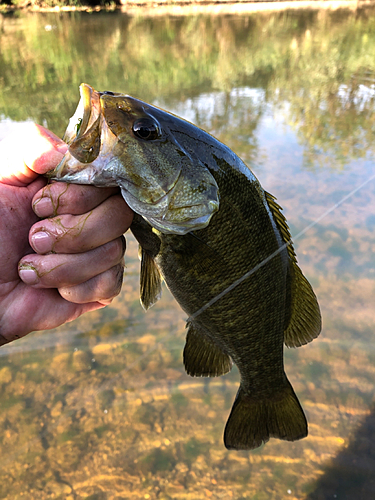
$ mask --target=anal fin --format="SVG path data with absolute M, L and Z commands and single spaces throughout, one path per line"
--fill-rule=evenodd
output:
M 307 436 L 308 431 L 306 418 L 299 402 L 288 380 L 286 380 L 286 384 L 284 388 L 276 392 L 272 398 L 260 399 L 247 395 L 241 387 L 238 392 L 225 428 L 224 435 L 224 444 L 229 449 L 245 450 L 257 448 L 268 441 L 271 437 L 289 441 L 293 441 L 298 440 Z
M 186 372 L 191 376 L 210 377 L 219 376 L 229 372 L 232 367 L 232 359 L 216 345 L 202 330 L 199 326 L 193 323 L 189 323 L 185 346 L 183 355 L 183 359 Z

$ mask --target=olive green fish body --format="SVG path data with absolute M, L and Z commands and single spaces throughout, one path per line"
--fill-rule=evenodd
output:
M 241 376 L 241 387 L 238 398 L 244 399 L 248 406 L 245 417 L 230 419 L 225 437 L 225 443 L 228 448 L 245 449 L 258 447 L 272 436 L 292 440 L 304 437 L 307 433 L 307 424 L 302 410 L 284 373 L 283 360 L 284 331 L 289 321 L 291 279 L 289 259 L 287 249 L 283 248 L 276 256 L 190 322 L 184 356 L 185 367 L 190 375 L 207 376 L 220 375 L 230 370 L 232 360 L 237 365 Z M 220 197 L 220 210 L 214 215 L 206 228 L 180 236 L 157 232 L 162 244 L 155 260 L 171 292 L 188 315 L 192 316 L 204 305 L 249 271 L 255 268 L 285 244 L 269 209 L 262 189 L 255 179 L 250 180 L 243 172 L 221 161 L 219 172 L 214 175 L 219 187 Z M 292 427 L 285 431 L 269 409 L 285 393 L 286 398 L 290 397 L 291 411 L 285 411 L 285 426 Z M 215 360 L 209 359 L 213 349 L 212 343 L 218 347 L 223 355 Z M 140 241 L 147 238 L 147 229 L 141 234 L 133 227 L 134 232 Z M 210 343 L 205 347 L 201 342 L 202 335 Z M 243 425 L 247 426 L 246 432 L 238 432 Z M 256 408 L 263 407 L 257 415 Z
M 264 191 L 248 167 L 227 147 L 199 128 L 167 112 L 131 97 L 110 92 L 98 93 L 82 83 L 80 104 L 66 132 L 69 150 L 62 162 L 49 176 L 54 179 L 101 186 L 118 184 L 126 201 L 136 213 L 131 229 L 141 246 L 141 267 L 140 286 L 141 302 L 146 309 L 155 303 L 160 296 L 162 277 L 176 299 L 189 316 L 184 362 L 187 373 L 193 376 L 218 376 L 228 372 L 235 362 L 241 375 L 240 387 L 225 429 L 224 440 L 228 448 L 251 449 L 259 446 L 271 437 L 293 441 L 307 435 L 307 422 L 297 398 L 284 372 L 283 345 L 298 347 L 318 337 L 321 327 L 319 307 L 312 288 L 298 267 L 287 224 L 274 198 Z
M 254 268 L 282 245 L 281 237 L 277 237 L 275 229 L 259 195 L 256 183 L 245 183 L 247 190 L 240 193 L 237 187 L 243 173 L 228 174 L 222 185 L 218 182 L 220 194 L 220 209 L 213 217 L 207 228 L 181 236 L 160 234 L 161 248 L 156 261 L 172 293 L 190 317 L 203 305 L 215 297 L 247 272 Z M 256 362 L 251 359 L 250 352 L 257 358 L 262 359 L 264 355 L 272 356 L 272 371 L 282 368 L 282 349 L 285 318 L 288 262 L 286 248 L 269 262 L 199 315 L 193 322 L 203 327 L 212 340 L 229 354 L 238 367 L 250 368 L 254 375 L 261 377 L 265 372 L 264 367 L 256 368 Z M 242 382 L 246 384 L 245 374 Z

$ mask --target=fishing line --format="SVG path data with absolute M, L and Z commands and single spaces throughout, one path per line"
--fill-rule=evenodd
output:
M 295 241 L 305 234 L 309 230 L 317 224 L 347 200 L 375 178 L 375 173 L 373 175 L 345 196 L 338 202 L 331 207 L 314 221 L 307 226 L 294 237 L 284 244 L 277 250 L 270 255 L 241 277 L 235 281 L 225 289 L 213 298 L 188 318 L 186 322 L 190 322 L 232 290 L 266 264 Z

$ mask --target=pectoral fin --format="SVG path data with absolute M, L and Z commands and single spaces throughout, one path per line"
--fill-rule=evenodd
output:
M 154 259 L 140 246 L 141 261 L 140 282 L 140 300 L 143 307 L 146 310 L 157 302 L 161 296 L 161 288 L 162 278 L 160 272 L 155 263 Z
M 214 343 L 210 339 L 199 327 L 193 323 L 189 323 L 183 357 L 185 369 L 188 374 L 192 376 L 210 377 L 223 375 L 231 370 L 232 364 L 231 358 L 225 353 Z
M 146 310 L 158 301 L 161 296 L 161 287 L 162 277 L 154 259 L 158 254 L 160 247 L 160 238 L 152 231 L 152 227 L 138 214 L 134 214 L 133 222 L 130 229 L 135 237 L 139 244 L 139 256 L 141 261 L 140 282 L 140 299 L 142 307 Z

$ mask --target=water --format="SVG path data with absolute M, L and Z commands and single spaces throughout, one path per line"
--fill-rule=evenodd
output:
M 194 379 L 185 374 L 182 363 L 186 316 L 165 289 L 162 300 L 145 314 L 138 301 L 139 267 L 136 244 L 128 235 L 127 266 L 123 290 L 111 307 L 87 315 L 70 324 L 48 332 L 38 332 L 0 349 L 0 499 L 65 499 L 244 499 L 365 499 L 374 497 L 374 375 L 375 217 L 374 108 L 375 86 L 375 10 L 312 10 L 234 15 L 158 16 L 111 13 L 79 14 L 30 14 L 0 16 L 0 138 L 16 128 L 22 141 L 22 121 L 38 121 L 61 135 L 78 101 L 78 85 L 83 81 L 101 90 L 123 91 L 163 107 L 190 120 L 215 135 L 240 155 L 251 167 L 266 190 L 277 196 L 291 227 L 300 266 L 313 285 L 323 312 L 322 336 L 309 345 L 285 352 L 287 373 L 306 412 L 309 423 L 309 437 L 294 444 L 272 440 L 259 450 L 244 452 L 226 451 L 222 442 L 223 429 L 238 386 L 238 371 L 216 379 Z

